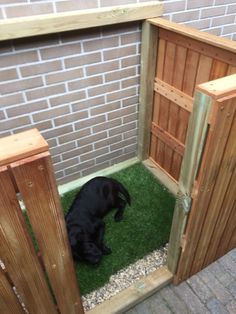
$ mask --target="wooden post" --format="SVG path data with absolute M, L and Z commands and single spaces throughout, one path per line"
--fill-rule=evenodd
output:
M 193 110 L 190 119 L 187 134 L 186 147 L 182 164 L 179 182 L 179 191 L 177 195 L 177 200 L 175 208 L 169 242 L 168 255 L 168 259 L 167 261 L 168 267 L 173 274 L 175 274 L 180 254 L 181 249 L 184 245 L 184 240 L 182 238 L 186 223 L 188 213 L 191 206 L 191 196 L 194 180 L 196 175 L 204 145 L 205 138 L 206 138 L 209 114 L 211 106 L 211 99 L 209 96 L 205 95 L 200 92 L 196 92 L 194 98 Z
M 42 255 L 42 259 L 44 263 L 59 309 L 62 314 L 72 313 L 83 313 L 83 311 L 77 284 L 76 279 L 73 261 L 69 247 L 64 218 L 60 203 L 59 196 L 56 185 L 50 154 L 46 152 L 22 160 L 11 164 L 10 166 L 16 182 L 25 204 L 29 218 L 31 224 Z
M 153 97 L 154 82 L 155 74 L 155 64 L 152 63 L 156 60 L 157 51 L 158 35 L 158 28 L 153 26 L 145 20 L 142 25 L 142 39 L 141 62 L 141 69 L 140 88 L 139 111 L 139 124 L 138 157 L 140 160 L 144 160 L 148 158 L 149 153 L 150 139 L 151 121 L 152 117 Z
M 15 190 L 10 177 L 7 167 L 0 167 L 0 232 L 0 256 L 16 288 L 28 311 L 36 314 L 40 308 L 40 313 L 56 313 L 56 309 L 50 294 L 44 274 L 29 237 L 20 207 L 16 198 Z
M 0 251 L 0 255 L 13 282 L 27 309 L 33 313 L 57 313 L 56 308 L 45 276 L 44 269 L 46 270 L 60 313 L 69 313 L 73 314 L 84 313 L 81 301 L 72 257 L 68 241 L 63 212 L 62 212 L 50 155 L 48 151 L 48 145 L 37 130 L 33 129 L 19 134 L 0 139 Z M 21 194 L 32 228 L 37 240 L 44 265 L 41 265 L 35 251 L 26 226 L 16 195 L 16 188 Z

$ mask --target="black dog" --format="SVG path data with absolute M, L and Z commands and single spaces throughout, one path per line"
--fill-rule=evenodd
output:
M 128 192 L 121 183 L 114 179 L 103 177 L 95 177 L 84 185 L 78 193 L 66 216 L 66 222 L 69 240 L 71 246 L 73 258 L 77 261 L 83 260 L 93 264 L 99 263 L 103 255 L 110 254 L 111 250 L 105 245 L 103 241 L 105 230 L 105 224 L 102 218 L 115 207 L 117 210 L 114 217 L 115 221 L 119 221 L 122 220 L 126 203 L 130 204 L 130 196 Z

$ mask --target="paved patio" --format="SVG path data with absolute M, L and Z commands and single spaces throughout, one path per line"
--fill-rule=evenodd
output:
M 182 314 L 197 313 L 201 314 L 205 313 L 220 314 L 236 314 L 236 248 L 226 255 L 186 281 L 177 286 L 169 285 L 164 288 L 133 308 L 126 312 L 126 314 Z

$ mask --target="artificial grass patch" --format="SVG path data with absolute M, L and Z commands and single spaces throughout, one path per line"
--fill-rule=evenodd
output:
M 175 202 L 174 196 L 162 185 L 153 176 L 141 163 L 136 165 L 129 167 L 110 176 L 120 181 L 128 190 L 131 196 L 131 206 L 126 207 L 124 215 L 124 219 L 120 222 L 115 222 L 113 218 L 115 211 L 112 211 L 105 219 L 106 225 L 105 242 L 112 250 L 112 254 L 104 257 L 98 267 L 82 263 L 78 263 L 76 267 L 76 272 L 82 295 L 86 294 L 102 286 L 109 281 L 110 276 L 116 272 L 164 245 L 168 242 Z M 79 189 L 66 193 L 61 199 L 65 213 L 67 212 L 78 190 Z

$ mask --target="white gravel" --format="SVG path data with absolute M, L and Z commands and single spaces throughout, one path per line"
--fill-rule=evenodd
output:
M 167 253 L 167 245 L 160 249 L 154 251 L 150 254 L 130 265 L 126 268 L 121 270 L 115 274 L 111 276 L 109 282 L 102 287 L 84 296 L 82 296 L 82 300 L 84 308 L 87 311 L 93 308 L 98 304 L 99 304 L 115 295 L 119 292 L 128 287 L 133 283 L 145 276 L 156 270 L 162 266 L 166 263 Z

